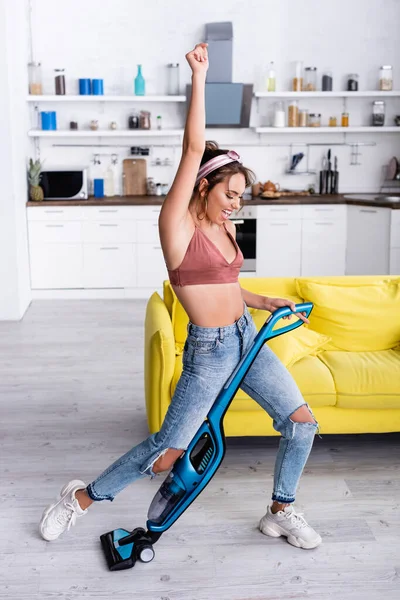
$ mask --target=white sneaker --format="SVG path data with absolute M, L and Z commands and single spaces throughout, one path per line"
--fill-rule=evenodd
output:
M 44 511 L 40 523 L 40 532 L 43 538 L 47 541 L 52 541 L 58 538 L 65 530 L 69 530 L 75 523 L 77 518 L 84 515 L 89 511 L 81 508 L 75 496 L 75 492 L 80 489 L 86 489 L 85 482 L 78 480 L 72 480 L 61 489 L 60 496 L 60 500 L 50 505 Z
M 261 520 L 259 524 L 259 528 L 262 533 L 269 536 L 274 537 L 286 536 L 289 543 L 299 548 L 310 549 L 317 547 L 322 541 L 320 536 L 305 520 L 302 513 L 296 513 L 293 506 L 290 505 L 285 507 L 283 511 L 279 511 L 275 514 L 272 513 L 270 505 L 268 506 L 266 515 Z

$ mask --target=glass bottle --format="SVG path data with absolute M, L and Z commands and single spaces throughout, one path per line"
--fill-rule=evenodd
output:
M 292 90 L 295 91 L 302 91 L 303 87 L 303 64 L 300 60 L 295 63 L 295 73 L 292 82 Z
M 383 101 L 374 101 L 373 103 L 372 122 L 372 126 L 383 126 L 385 122 L 385 102 Z
M 323 74 L 322 79 L 322 91 L 332 91 L 333 89 L 333 78 L 332 73 L 331 71 L 327 71 Z
M 379 90 L 384 91 L 391 91 L 392 89 L 393 83 L 392 66 L 388 65 L 380 66 L 379 77 Z
M 162 116 L 160 115 L 159 114 L 156 118 L 157 129 L 160 130 L 162 129 Z
M 167 95 L 179 95 L 179 63 L 171 63 L 167 65 L 168 70 L 167 91 Z
M 282 101 L 279 101 L 275 103 L 274 114 L 273 126 L 276 127 L 285 127 L 286 121 L 286 117 L 285 112 L 284 105 Z
M 347 91 L 358 91 L 358 78 L 359 78 L 358 74 L 354 73 L 348 75 L 347 84 Z
M 65 95 L 66 93 L 65 80 L 65 69 L 55 69 L 55 94 L 58 95 Z
M 42 86 L 41 63 L 32 62 L 28 64 L 29 80 L 29 94 L 34 95 L 42 95 L 43 91 Z
M 288 114 L 288 126 L 291 127 L 297 127 L 298 125 L 298 116 L 299 114 L 298 103 L 296 100 L 292 100 L 289 105 Z
M 349 125 L 349 113 L 347 112 L 343 112 L 341 116 L 341 127 L 348 127 Z
M 317 68 L 315 67 L 307 67 L 306 66 L 305 71 L 304 91 L 313 91 L 311 92 L 317 91 Z
M 134 82 L 135 95 L 142 96 L 146 95 L 145 94 L 145 80 L 142 74 L 142 65 L 138 65 L 138 70 L 137 75 Z
M 299 112 L 299 117 L 298 126 L 301 127 L 306 127 L 308 122 L 308 109 L 301 109 Z
M 276 91 L 276 75 L 274 63 L 272 60 L 269 64 L 267 72 L 267 90 L 268 92 L 272 92 Z

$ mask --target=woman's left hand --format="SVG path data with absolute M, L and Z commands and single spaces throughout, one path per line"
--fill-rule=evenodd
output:
M 309 325 L 309 321 L 306 316 L 306 313 L 296 312 L 296 306 L 294 302 L 287 299 L 279 298 L 273 298 L 265 297 L 265 304 L 264 309 L 272 313 L 279 308 L 286 306 L 290 307 L 294 314 L 305 323 Z M 283 319 L 291 319 L 292 315 L 287 315 L 289 316 L 283 317 Z

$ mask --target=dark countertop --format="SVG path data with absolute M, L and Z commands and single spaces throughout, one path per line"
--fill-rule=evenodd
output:
M 363 206 L 386 207 L 394 209 L 400 209 L 400 202 L 383 200 L 376 200 L 375 197 L 379 194 L 348 194 L 355 197 L 353 198 L 346 197 L 342 194 L 336 195 L 323 195 L 313 194 L 308 196 L 301 196 L 283 197 L 275 199 L 256 197 L 244 200 L 244 204 L 253 206 L 266 204 L 275 205 L 321 204 L 343 204 Z M 154 206 L 161 206 L 165 196 L 115 196 L 102 199 L 91 197 L 86 200 L 57 200 L 38 202 L 30 201 L 26 202 L 28 207 L 37 206 L 125 206 L 141 206 L 145 205 Z M 387 194 L 387 195 L 399 197 L 399 195 L 393 194 Z M 367 196 L 371 196 L 370 200 Z

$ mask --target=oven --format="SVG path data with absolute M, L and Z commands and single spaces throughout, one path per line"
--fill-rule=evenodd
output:
M 232 212 L 230 219 L 236 226 L 236 240 L 244 256 L 244 261 L 241 269 L 241 273 L 256 271 L 256 236 L 257 230 L 256 207 L 244 206 L 240 210 Z

